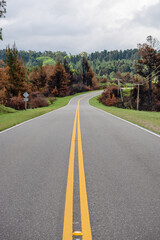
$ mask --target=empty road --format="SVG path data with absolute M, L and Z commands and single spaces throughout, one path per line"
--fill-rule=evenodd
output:
M 88 100 L 98 93 L 89 93 L 73 98 L 67 106 L 32 120 L 9 130 L 0 133 L 0 240 L 69 240 L 73 239 L 94 240 L 160 240 L 160 137 L 143 130 L 89 105 Z M 84 237 L 72 236 L 73 231 L 79 231 Z

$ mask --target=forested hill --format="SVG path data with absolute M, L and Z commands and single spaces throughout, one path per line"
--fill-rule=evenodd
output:
M 67 54 L 66 52 L 57 52 L 47 51 L 43 52 L 29 51 L 19 51 L 18 53 L 19 57 L 22 57 L 24 62 L 25 63 L 27 68 L 31 68 L 41 64 L 45 65 L 49 64 L 50 65 L 55 65 L 58 59 L 63 63 L 64 57 L 70 65 L 72 69 L 79 71 L 78 70 L 80 69 L 81 65 L 82 58 L 85 56 L 88 60 L 93 69 L 94 72 L 100 77 L 114 75 L 117 71 L 124 72 L 134 72 L 134 61 L 138 59 L 138 49 L 128 49 L 130 50 L 118 51 L 119 50 L 109 51 L 105 50 L 100 52 L 97 51 L 88 55 L 86 52 L 76 55 Z M 0 59 L 5 60 L 6 50 L 0 50 Z

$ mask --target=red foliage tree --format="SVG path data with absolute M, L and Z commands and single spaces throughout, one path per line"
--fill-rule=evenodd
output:
M 139 59 L 136 65 L 135 65 L 137 69 L 137 73 L 144 77 L 148 80 L 149 90 L 149 104 L 151 109 L 152 107 L 152 79 L 155 74 L 159 74 L 160 68 L 160 53 L 157 53 L 156 49 L 154 47 L 156 44 L 156 38 L 155 40 L 152 36 L 148 36 L 147 39 L 148 44 L 140 44 L 138 45 L 139 49 L 139 54 L 141 58 L 142 59 Z
M 96 78 L 95 74 L 92 69 L 92 68 L 89 64 L 86 58 L 84 57 L 82 61 L 82 65 L 83 79 L 83 84 L 88 86 L 92 88 L 93 86 L 93 89 L 97 89 L 98 87 L 98 82 Z
M 8 73 L 9 71 L 9 67 L 8 67 L 5 65 L 4 64 L 1 60 L 0 62 L 0 104 L 6 105 L 5 104 L 7 103 L 8 97 L 8 93 L 10 89 L 11 85 L 9 81 L 9 77 Z
M 48 88 L 48 92 L 50 96 L 51 94 L 55 88 L 56 86 L 56 92 L 58 96 L 64 96 L 68 95 L 70 91 L 69 86 L 70 80 L 68 79 L 68 75 L 65 70 L 64 66 L 58 61 L 59 62 L 55 65 L 54 70 L 49 77 L 47 82 Z
M 26 72 L 26 69 L 24 65 L 23 66 L 23 61 L 22 57 L 20 60 L 18 57 L 18 52 L 16 47 L 14 43 L 13 48 L 11 48 L 8 46 L 6 50 L 6 60 L 5 62 L 6 64 L 9 68 L 8 72 L 9 76 L 10 90 L 9 92 L 10 96 L 18 96 L 19 92 L 23 93 L 23 92 L 27 90 Z

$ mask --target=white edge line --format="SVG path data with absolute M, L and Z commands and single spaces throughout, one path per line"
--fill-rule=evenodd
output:
M 32 118 L 21 123 L 15 125 L 11 127 L 4 130 L 0 131 L 0 134 L 4 133 L 13 129 L 20 126 L 25 124 L 31 121 L 44 116 L 48 114 L 50 114 L 55 111 L 57 111 L 64 108 L 68 105 L 70 104 L 70 103 L 73 99 L 82 95 L 85 95 L 86 93 L 79 95 L 72 98 L 70 100 L 67 105 L 64 106 L 59 108 L 46 113 L 36 117 Z
M 48 114 L 50 114 L 55 111 L 57 111 L 64 108 L 68 105 L 69 105 L 72 100 L 77 97 L 82 96 L 86 94 L 89 94 L 90 92 L 82 94 L 81 94 L 70 99 L 70 101 L 64 106 L 59 108 L 46 113 L 36 117 L 32 118 L 21 123 L 15 125 L 11 127 L 4 130 L 0 131 L 0 134 L 4 133 L 13 129 L 20 126 L 25 124 L 31 121 L 44 116 Z
M 125 122 L 140 129 L 145 131 L 151 134 L 160 138 L 160 135 L 153 132 L 145 128 L 131 122 L 117 116 L 107 112 L 107 111 L 100 109 L 91 105 L 90 104 L 91 107 L 100 111 L 104 113 L 108 113 L 107 114 L 112 116 L 113 117 Z
M 36 117 L 34 117 L 21 123 L 17 124 L 16 125 L 1 131 L 0 130 L 0 134 L 4 133 L 13 129 L 20 126 L 25 124 L 31 121 L 44 116 L 50 114 L 55 111 L 57 111 L 66 107 L 69 103 L 67 105 L 57 109 L 53 110 L 51 110 L 51 111 Z

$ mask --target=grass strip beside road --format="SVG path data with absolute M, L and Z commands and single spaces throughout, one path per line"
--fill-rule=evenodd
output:
M 55 102 L 47 107 L 36 108 L 34 109 L 29 109 L 26 111 L 24 110 L 12 112 L 3 114 L 0 114 L 0 131 L 4 130 L 11 127 L 28 120 L 39 116 L 44 114 L 62 107 L 68 104 L 69 101 L 75 96 L 80 95 L 81 94 L 75 94 L 75 95 L 63 97 L 61 98 L 57 98 Z
M 138 125 L 154 132 L 160 134 L 160 112 L 155 112 L 139 111 L 127 109 L 123 109 L 114 107 L 110 107 L 106 106 L 100 102 L 98 101 L 97 96 L 92 98 L 89 101 L 90 105 L 91 105 L 98 108 L 103 110 L 114 115 Z

